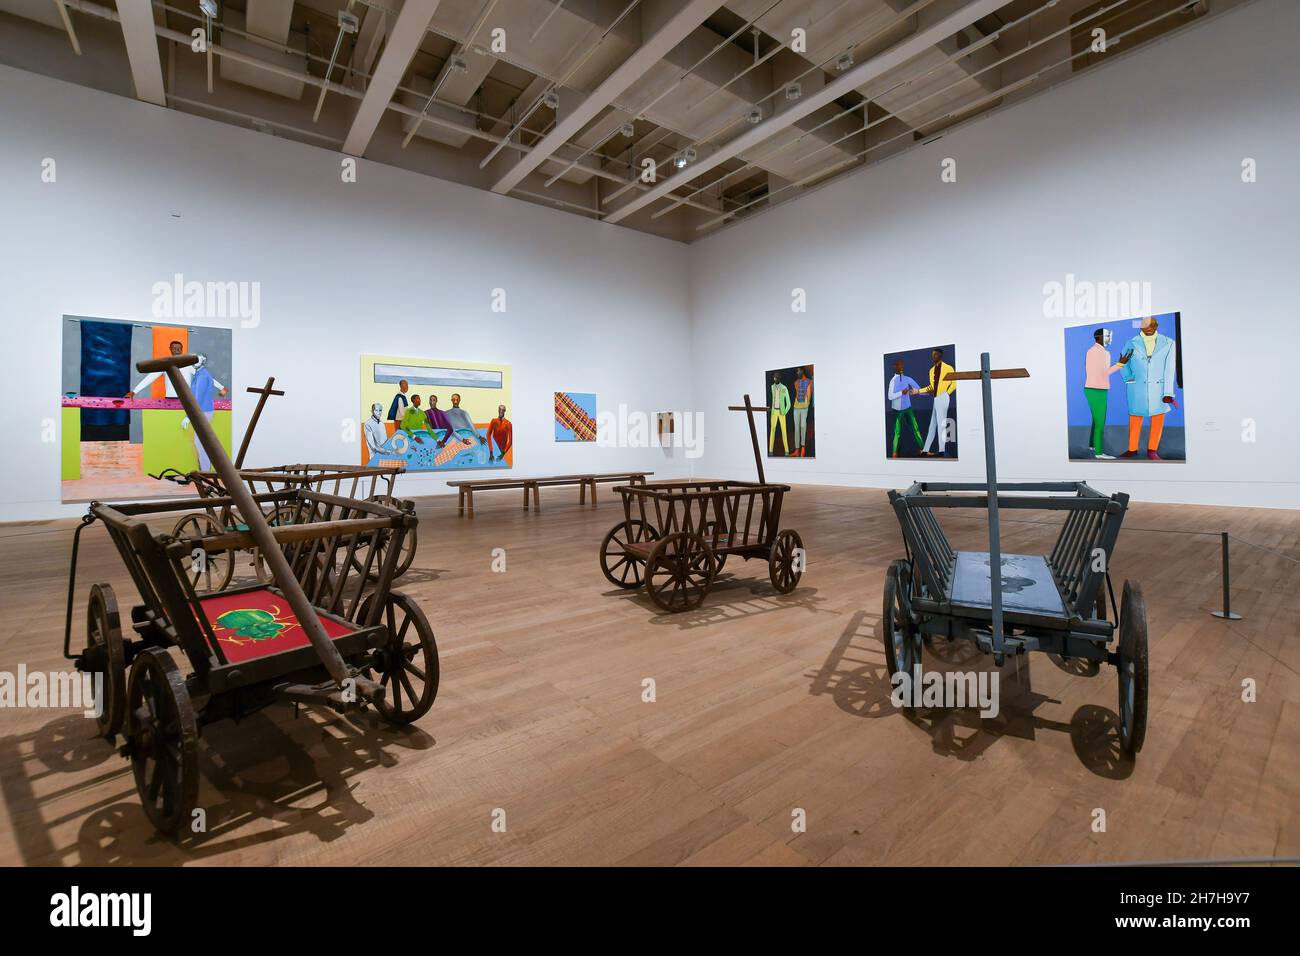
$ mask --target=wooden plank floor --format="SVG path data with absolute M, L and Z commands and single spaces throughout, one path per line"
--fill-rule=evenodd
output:
M 410 731 L 389 730 L 367 715 L 353 720 L 274 709 L 204 731 L 201 798 L 210 831 L 179 845 L 156 837 L 142 813 L 126 763 L 78 713 L 0 710 L 0 864 L 610 864 L 695 865 L 1011 864 L 1300 856 L 1300 581 L 1295 563 L 1234 545 L 1236 623 L 1219 622 L 1218 540 L 1135 529 L 1228 530 L 1299 558 L 1300 512 L 1136 504 L 1112 564 L 1116 577 L 1141 580 L 1149 605 L 1152 687 L 1147 745 L 1135 764 L 1117 758 L 1115 673 L 1090 677 L 1068 672 L 1040 654 L 1005 665 L 1000 716 L 982 721 L 974 711 L 923 712 L 910 719 L 890 706 L 878 628 L 884 567 L 902 552 L 897 526 L 881 491 L 802 486 L 788 496 L 785 525 L 801 531 L 810 565 L 798 590 L 784 598 L 771 591 L 764 566 L 732 560 L 702 609 L 677 616 L 656 615 L 643 597 L 612 590 L 597 569 L 596 546 L 619 512 L 609 499 L 594 511 L 553 493 L 541 515 L 526 515 L 510 495 L 487 498 L 474 521 L 456 519 L 454 497 L 420 500 L 420 553 L 400 587 L 419 599 L 439 635 L 442 688 L 433 710 Z M 0 527 L 0 670 L 58 669 L 72 521 Z M 111 581 L 126 613 L 135 593 L 101 528 L 84 543 L 73 645 L 84 643 L 84 600 L 91 581 Z M 1049 547 L 1051 528 L 1004 519 L 1006 550 L 1040 554 Z M 983 520 L 972 514 L 947 523 L 955 547 L 981 547 Z M 992 666 L 953 644 L 936 666 Z M 1258 702 L 1240 702 L 1244 678 L 1258 682 Z M 506 548 L 507 572 L 491 571 L 493 548 Z M 1106 832 L 1093 832 L 1093 809 L 1106 810 Z M 641 701 L 646 678 L 656 681 L 657 701 Z M 806 833 L 791 830 L 796 807 L 806 813 Z M 505 810 L 506 832 L 491 829 L 496 808 Z

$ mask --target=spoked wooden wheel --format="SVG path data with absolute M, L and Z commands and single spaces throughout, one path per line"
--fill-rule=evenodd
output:
M 84 657 L 88 672 L 102 675 L 100 713 L 95 717 L 99 735 L 112 739 L 121 728 L 126 706 L 126 692 L 125 651 L 121 631 L 118 607 L 112 587 L 107 584 L 96 584 L 91 587 L 87 611 L 87 645 Z
M 772 585 L 779 593 L 786 594 L 794 590 L 802 576 L 804 555 L 801 539 L 797 532 L 789 529 L 780 532 L 772 543 L 769 558 L 769 575 Z
M 1122 750 L 1132 757 L 1142 748 L 1145 739 L 1148 703 L 1148 640 L 1145 602 L 1139 585 L 1125 580 L 1120 608 L 1120 632 L 1118 649 L 1120 738 Z
M 353 567 L 359 572 L 363 571 L 369 558 L 369 551 L 373 542 L 377 541 L 376 553 L 367 578 L 372 581 L 377 581 L 387 555 L 388 546 L 393 536 L 392 530 L 384 529 L 366 536 L 358 542 L 352 558 Z M 412 527 L 404 530 L 397 566 L 394 573 L 394 578 L 399 577 L 409 569 L 414 559 L 417 541 L 416 528 Z M 374 495 L 367 500 L 400 509 L 400 503 L 390 495 Z
M 626 544 L 653 541 L 659 537 L 657 531 L 647 523 L 638 518 L 616 524 L 604 537 L 600 551 L 600 562 L 603 574 L 610 582 L 621 588 L 633 590 L 643 584 L 643 560 L 626 549 Z
M 914 677 L 914 667 L 920 663 L 922 643 L 912 619 L 910 601 L 911 572 L 908 563 L 902 559 L 891 563 L 886 576 L 881 627 L 882 638 L 885 648 L 889 676 L 902 672 Z
M 185 682 L 170 655 L 160 647 L 141 651 L 131 670 L 128 694 L 127 746 L 136 785 L 145 813 L 159 831 L 172 835 L 189 820 L 197 798 L 199 784 L 197 722 Z
M 706 540 L 698 533 L 676 532 L 657 542 L 647 558 L 644 589 L 657 606 L 669 612 L 680 612 L 698 607 L 707 595 L 716 571 L 716 560 Z
M 216 593 L 224 590 L 229 584 L 233 575 L 235 559 L 234 550 L 205 552 L 200 555 L 191 555 L 187 576 L 196 594 L 200 595 Z M 224 533 L 226 529 L 209 514 L 190 514 L 181 518 L 173 529 L 173 537 L 180 539 L 197 539 Z
M 408 724 L 422 717 L 433 704 L 439 686 L 440 672 L 438 654 L 433 631 L 421 608 L 408 596 L 400 592 L 389 592 L 380 613 L 379 623 L 387 628 L 389 639 L 387 644 L 371 652 L 367 668 L 375 673 L 384 693 L 382 697 L 373 701 L 381 716 L 390 723 Z M 366 599 L 358 618 L 362 622 L 367 621 L 378 592 L 372 592 Z

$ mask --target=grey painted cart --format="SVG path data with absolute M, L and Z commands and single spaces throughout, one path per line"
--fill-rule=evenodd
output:
M 1040 650 L 1068 659 L 1110 663 L 1118 670 L 1120 741 L 1123 752 L 1134 756 L 1143 746 L 1146 728 L 1148 688 L 1148 646 L 1145 605 L 1140 586 L 1125 580 L 1118 607 L 1108 570 L 1129 498 L 1125 493 L 1104 495 L 1081 481 L 997 483 L 991 408 L 991 379 L 1027 377 L 1025 370 L 991 370 L 986 352 L 979 372 L 955 372 L 954 378 L 983 380 L 987 483 L 915 483 L 904 492 L 890 491 L 888 496 L 900 523 L 907 556 L 891 563 L 885 579 L 882 633 L 890 673 L 915 673 L 925 639 L 971 640 L 1000 667 L 1007 656 Z M 1053 549 L 1046 555 L 1001 554 L 998 511 L 1005 508 L 1064 512 L 1064 520 Z M 986 509 L 989 523 L 989 551 L 956 551 L 951 547 L 937 517 L 944 509 Z

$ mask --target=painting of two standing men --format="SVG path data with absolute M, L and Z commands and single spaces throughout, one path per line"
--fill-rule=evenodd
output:
M 1101 461 L 1185 461 L 1186 455 L 1179 312 L 1095 323 L 1065 329 L 1068 446 L 1070 460 Z
M 918 458 L 957 459 L 957 405 L 956 382 L 948 378 L 955 368 L 955 346 L 950 344 L 884 354 L 885 408 L 885 453 L 888 458 Z

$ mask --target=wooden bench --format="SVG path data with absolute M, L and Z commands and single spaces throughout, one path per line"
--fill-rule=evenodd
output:
M 489 478 L 454 480 L 446 482 L 449 487 L 455 487 L 458 492 L 458 515 L 464 515 L 467 507 L 470 519 L 474 516 L 473 495 L 475 491 L 522 489 L 524 493 L 524 509 L 528 510 L 530 506 L 530 494 L 533 512 L 540 512 L 540 487 L 553 487 L 577 485 L 580 489 L 580 504 L 585 504 L 589 487 L 592 507 L 597 505 L 597 484 L 602 483 L 646 484 L 646 478 L 654 472 L 628 472 L 531 477 L 521 478 Z

